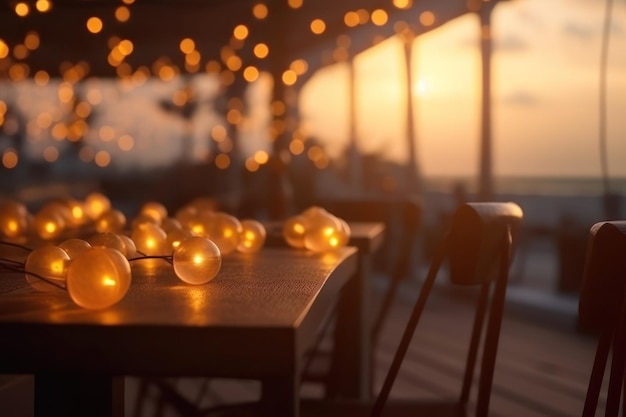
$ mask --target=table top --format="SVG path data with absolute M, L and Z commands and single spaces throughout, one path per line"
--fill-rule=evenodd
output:
M 356 271 L 356 249 L 349 247 L 331 253 L 319 254 L 288 248 L 265 248 L 256 254 L 230 254 L 224 257 L 222 268 L 214 280 L 204 285 L 192 286 L 177 279 L 170 264 L 163 260 L 149 259 L 133 262 L 133 282 L 127 296 L 117 305 L 98 311 L 85 310 L 75 305 L 64 291 L 40 293 L 27 286 L 22 274 L 0 274 L 0 333 L 3 341 L 0 345 L 0 372 L 9 373 L 60 372 L 87 372 L 126 375 L 201 375 L 243 377 L 257 377 L 264 374 L 293 372 L 297 357 L 310 345 L 319 326 L 335 301 L 341 288 Z

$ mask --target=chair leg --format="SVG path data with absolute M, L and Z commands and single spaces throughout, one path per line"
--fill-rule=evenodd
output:
M 477 305 L 473 325 L 473 329 L 467 356 L 464 378 L 460 398 L 460 403 L 464 405 L 468 403 L 472 383 L 475 366 L 478 350 L 480 343 L 485 316 L 490 293 L 491 285 L 487 284 L 483 284 L 477 301 Z
M 512 240 L 510 229 L 501 246 L 501 255 L 498 276 L 495 283 L 494 293 L 492 298 L 483 351 L 483 355 L 476 410 L 476 417 L 487 417 L 492 386 L 495 363 L 498 346 L 506 293 L 508 277 L 508 273 L 510 266 L 510 256 Z
M 394 356 L 393 360 L 380 392 L 376 399 L 371 413 L 371 417 L 378 417 L 381 415 L 402 362 L 407 351 L 433 285 L 437 276 L 438 271 L 442 263 L 448 248 L 448 241 L 446 238 L 439 249 L 439 251 L 432 263 L 426 279 L 423 285 L 406 327 L 399 345 Z
M 613 350 L 608 392 L 607 393 L 607 403 L 605 413 L 605 417 L 617 417 L 619 412 L 620 401 L 622 390 L 622 385 L 624 377 L 624 371 L 626 367 L 626 354 L 623 352 L 626 347 L 626 303 L 622 302 L 621 314 L 618 320 L 613 339 Z
M 594 361 L 583 408 L 582 417 L 594 417 L 597 406 L 600 392 L 611 343 L 613 336 L 613 330 L 612 326 L 607 326 L 601 333 L 596 350 Z

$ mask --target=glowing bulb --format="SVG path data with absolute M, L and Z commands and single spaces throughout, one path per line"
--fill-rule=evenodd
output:
M 300 248 L 304 247 L 304 239 L 306 231 L 307 219 L 302 215 L 296 215 L 286 219 L 283 225 L 283 236 L 288 244 L 289 245 L 296 248 Z
M 135 229 L 141 227 L 146 224 L 156 225 L 158 226 L 157 220 L 153 217 L 145 214 L 139 214 L 132 220 L 131 225 L 131 229 Z
M 95 220 L 105 212 L 110 210 L 111 206 L 111 202 L 107 197 L 100 193 L 96 192 L 92 192 L 85 198 L 84 203 L 84 207 L 87 215 L 90 219 Z
M 68 265 L 70 258 L 66 251 L 56 246 L 47 245 L 39 247 L 35 249 L 27 256 L 24 267 L 27 272 L 24 276 L 30 285 L 37 290 L 46 292 L 58 289 L 55 285 L 49 283 L 29 273 L 35 274 L 61 286 L 65 286 L 66 276 Z
M 87 215 L 85 212 L 83 203 L 77 200 L 66 200 L 66 205 L 68 208 L 70 213 L 69 220 L 69 225 L 76 226 L 80 226 L 86 223 L 87 219 L 88 221 Z
M 139 213 L 151 217 L 155 220 L 155 223 L 160 225 L 167 216 L 168 215 L 167 210 L 164 205 L 160 203 L 151 201 L 144 204 L 141 208 Z
M 221 267 L 222 257 L 218 247 L 213 241 L 204 237 L 197 236 L 186 239 L 173 251 L 173 265 L 174 271 L 179 278 L 183 281 L 190 284 L 203 284 L 210 281 L 215 278 Z
M 222 255 L 228 254 L 232 252 L 237 248 L 242 228 L 240 221 L 235 217 L 223 212 L 215 213 L 211 222 L 207 226 L 207 235 L 219 248 Z
M 35 214 L 34 221 L 34 227 L 37 234 L 43 239 L 53 239 L 59 236 L 63 231 L 65 226 L 65 222 L 60 214 L 54 211 L 48 210 L 41 210 Z
M 84 252 L 70 262 L 67 272 L 67 290 L 72 300 L 81 307 L 89 309 L 102 309 L 115 304 L 123 298 L 129 289 L 131 281 L 131 268 L 129 263 L 122 253 L 113 249 L 102 247 L 94 247 Z
M 181 223 L 175 218 L 171 217 L 167 217 L 165 218 L 164 218 L 161 224 L 161 228 L 167 233 L 171 232 L 173 230 L 178 229 L 182 229 L 183 227 Z
M 22 236 L 28 231 L 28 210 L 23 204 L 13 201 L 7 201 L 0 203 L 0 233 L 9 238 L 14 238 Z
M 186 229 L 174 229 L 167 233 L 167 239 L 166 237 L 167 246 L 173 250 L 177 248 L 181 243 L 183 241 L 191 237 L 195 236 L 194 233 Z
M 126 246 L 119 234 L 112 232 L 100 232 L 102 233 L 97 233 L 88 238 L 88 242 L 94 247 L 104 247 L 117 250 L 123 254 L 125 254 L 126 250 Z
M 167 247 L 166 241 L 167 235 L 159 226 L 152 224 L 144 224 L 144 225 L 133 230 L 130 237 L 136 245 L 137 251 L 146 255 L 160 256 L 161 255 L 167 255 L 171 254 L 171 249 Z
M 107 232 L 119 232 L 125 228 L 126 222 L 126 216 L 120 211 L 116 209 L 110 209 L 102 214 L 95 222 L 94 226 L 97 231 L 102 233 Z
M 316 211 L 309 214 L 307 229 L 305 233 L 304 242 L 305 247 L 310 250 L 316 252 L 321 252 L 336 249 L 339 242 L 337 236 L 341 231 L 342 226 L 336 217 L 325 211 Z
M 264 226 L 258 221 L 249 219 L 241 220 L 241 232 L 236 250 L 243 253 L 255 253 L 263 247 L 266 237 L 266 231 Z
M 64 250 L 68 255 L 70 259 L 74 259 L 81 253 L 87 249 L 91 248 L 92 246 L 90 243 L 82 239 L 72 238 L 64 241 L 59 244 L 58 247 Z
M 121 239 L 124 244 L 124 249 L 123 253 L 126 257 L 128 259 L 135 257 L 137 253 L 137 249 L 135 244 L 133 240 L 128 236 L 124 234 L 118 233 L 118 237 Z

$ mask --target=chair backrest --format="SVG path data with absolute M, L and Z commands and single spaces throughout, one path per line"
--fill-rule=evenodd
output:
M 454 215 L 449 236 L 450 277 L 452 282 L 458 284 L 481 284 L 493 280 L 497 275 L 499 247 L 510 232 L 514 241 L 517 234 L 523 215 L 522 209 L 516 203 L 481 202 L 477 203 L 467 203 L 460 206 Z
M 590 228 L 586 260 L 583 275 L 583 283 L 579 300 L 579 322 L 583 328 L 599 330 L 606 324 L 615 320 L 619 313 L 619 309 L 622 303 L 626 286 L 626 221 L 610 221 L 596 223 Z
M 585 417 L 595 416 L 609 353 L 612 349 L 611 369 L 606 398 L 605 416 L 617 416 L 619 412 L 620 400 L 622 396 L 622 388 L 626 371 L 626 221 L 609 221 L 594 224 L 590 230 L 582 288 L 579 300 L 579 321 L 581 328 L 599 332 L 599 338 L 582 414 Z M 622 415 L 626 410 L 626 403 Z

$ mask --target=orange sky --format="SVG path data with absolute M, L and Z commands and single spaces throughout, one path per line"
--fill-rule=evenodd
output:
M 599 65 L 604 2 L 593 0 L 518 0 L 499 4 L 494 12 L 493 104 L 494 171 L 498 175 L 599 175 L 598 138 L 598 93 Z M 415 99 L 419 161 L 425 175 L 472 175 L 477 172 L 478 162 L 480 87 L 480 59 L 478 51 L 478 19 L 468 14 L 418 38 L 414 46 L 416 75 L 419 80 Z M 405 90 L 401 43 L 396 39 L 390 39 L 357 57 L 356 66 L 358 89 L 357 121 L 358 125 L 357 139 L 361 149 L 381 152 L 395 160 L 405 160 L 405 113 L 402 95 Z M 339 64 L 322 70 L 304 87 L 301 102 L 303 118 L 312 134 L 329 145 L 330 154 L 337 154 L 348 140 L 347 69 Z M 610 173 L 614 176 L 626 176 L 626 117 L 622 117 L 626 104 L 626 3 L 615 1 L 610 46 L 608 139 Z

